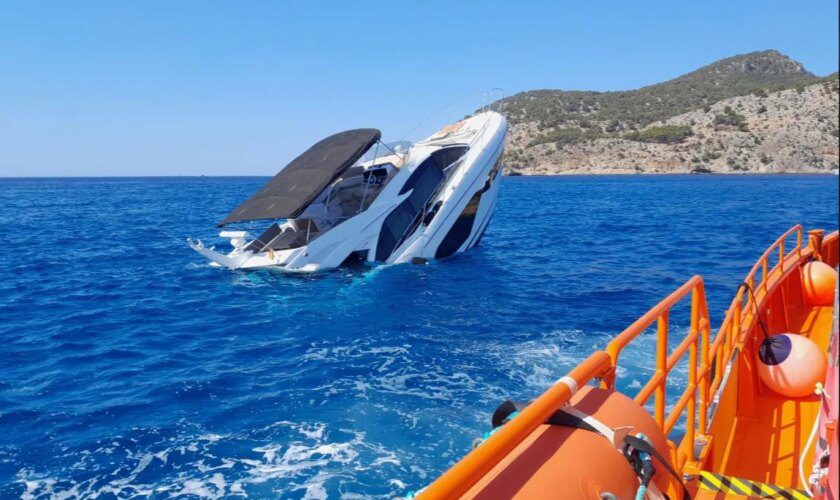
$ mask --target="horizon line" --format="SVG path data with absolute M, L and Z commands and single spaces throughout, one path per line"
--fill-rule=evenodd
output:
M 756 176 L 780 176 L 784 175 L 795 176 L 837 176 L 830 170 L 826 172 L 712 172 L 705 173 L 699 172 L 676 172 L 664 173 L 660 172 L 642 173 L 563 173 L 519 175 L 503 175 L 503 177 L 561 177 L 584 176 L 600 177 L 615 176 L 722 176 L 733 177 Z M 199 174 L 197 175 L 134 175 L 64 176 L 0 176 L 0 181 L 15 180 L 74 180 L 97 179 L 200 179 L 204 178 L 211 179 L 240 178 L 269 178 L 273 175 L 207 175 Z

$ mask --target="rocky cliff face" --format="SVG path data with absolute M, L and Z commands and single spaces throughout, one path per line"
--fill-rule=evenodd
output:
M 529 174 L 602 173 L 678 173 L 701 172 L 739 173 L 760 172 L 827 172 L 838 167 L 838 135 L 840 104 L 837 75 L 820 79 L 807 72 L 800 64 L 773 50 L 725 59 L 674 80 L 634 91 L 601 93 L 546 91 L 519 94 L 503 101 L 510 124 L 505 160 L 508 171 Z

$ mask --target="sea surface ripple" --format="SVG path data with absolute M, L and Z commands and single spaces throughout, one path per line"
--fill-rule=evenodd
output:
M 6 242 L 0 286 L 0 497 L 164 497 L 168 496 L 322 498 L 391 497 L 419 489 L 470 449 L 473 439 L 487 430 L 493 408 L 504 399 L 533 397 L 693 274 L 704 275 L 714 324 L 718 324 L 736 286 L 763 249 L 792 224 L 835 229 L 838 215 L 837 176 L 661 176 L 505 178 L 497 211 L 480 249 L 426 266 L 367 267 L 298 277 L 269 272 L 240 273 L 212 268 L 182 242 L 187 235 L 220 244 L 211 226 L 265 181 L 259 178 L 40 179 L 0 180 L 0 233 Z M 637 388 L 649 372 L 653 337 L 646 335 L 636 352 L 627 355 L 618 381 L 623 388 Z

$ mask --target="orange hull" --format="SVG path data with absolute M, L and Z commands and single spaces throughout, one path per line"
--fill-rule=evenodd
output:
M 655 469 L 647 491 L 640 489 L 644 498 L 738 498 L 809 498 L 837 499 L 837 456 L 836 411 L 826 396 L 837 397 L 837 323 L 833 305 L 813 304 L 815 283 L 802 269 L 811 260 L 821 260 L 836 271 L 838 263 L 838 232 L 824 237 L 822 231 L 812 231 L 804 245 L 801 226 L 796 226 L 779 238 L 758 260 L 736 295 L 717 334 L 712 338 L 702 278 L 695 276 L 616 337 L 605 350 L 594 353 L 498 429 L 490 437 L 419 494 L 421 498 L 599 498 L 633 498 L 646 480 L 642 462 Z M 776 364 L 758 355 L 765 335 L 796 334 L 811 340 L 829 359 L 828 379 L 820 378 L 830 392 L 823 396 L 817 384 L 815 393 L 804 397 L 786 397 L 769 388 L 758 375 L 758 363 Z M 655 374 L 631 401 L 615 393 L 615 376 L 622 350 L 655 323 L 658 339 Z M 687 296 L 691 300 L 690 330 L 677 346 L 669 351 L 670 309 Z M 666 400 L 666 389 L 673 394 L 675 383 L 667 384 L 670 371 L 681 362 L 687 362 L 688 376 L 675 401 Z M 653 449 L 647 454 L 643 443 L 634 449 L 626 435 L 642 435 Z M 572 425 L 556 416 L 575 414 Z M 683 421 L 686 432 L 677 434 L 674 429 Z M 586 384 L 597 384 L 602 392 L 594 393 Z M 809 441 L 813 431 L 819 431 L 819 439 Z

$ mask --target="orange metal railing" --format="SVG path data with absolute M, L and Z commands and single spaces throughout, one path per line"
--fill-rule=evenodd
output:
M 795 268 L 797 263 L 810 256 L 814 252 L 812 247 L 803 248 L 803 230 L 801 225 L 796 225 L 779 237 L 759 258 L 746 276 L 744 280 L 754 292 L 754 296 L 758 304 L 753 304 L 753 295 L 745 292 L 743 288 L 739 289 L 726 312 L 724 319 L 710 348 L 710 355 L 718 369 L 710 383 L 709 394 L 716 394 L 724 378 L 724 368 L 729 362 L 737 345 L 742 345 L 748 332 L 752 330 L 757 320 L 755 315 L 756 305 L 760 311 L 763 304 L 763 300 L 772 290 L 771 283 L 778 283 L 782 277 Z M 785 244 L 792 234 L 796 236 L 796 244 L 793 252 L 785 253 Z M 778 251 L 778 260 L 775 266 L 770 266 L 771 255 Z M 756 287 L 756 275 L 761 275 L 760 287 Z
M 615 368 L 618 364 L 619 353 L 656 321 L 657 333 L 656 372 L 633 400 L 640 405 L 645 405 L 654 397 L 654 419 L 666 437 L 685 413 L 686 422 L 685 443 L 693 443 L 696 432 L 704 433 L 706 429 L 709 396 L 709 353 L 710 325 L 703 281 L 700 276 L 694 276 L 665 299 L 620 334 L 606 348 L 612 362 L 611 371 L 601 384 L 603 388 L 614 389 Z M 668 353 L 669 340 L 670 310 L 690 293 L 691 297 L 690 327 L 688 333 L 672 351 Z M 668 374 L 681 360 L 688 351 L 688 378 L 685 387 L 670 412 L 666 416 L 666 403 Z M 688 460 L 692 460 L 693 446 L 681 446 L 677 453 L 677 466 L 681 467 Z
M 616 372 L 621 352 L 651 326 L 657 324 L 656 372 L 634 398 L 636 404 L 645 405 L 653 398 L 653 417 L 666 437 L 685 416 L 685 433 L 675 453 L 677 471 L 695 459 L 695 438 L 706 433 L 709 422 L 709 403 L 720 388 L 724 375 L 724 369 L 756 323 L 752 298 L 739 289 L 714 340 L 710 342 L 710 323 L 703 281 L 700 276 L 694 276 L 626 329 L 610 342 L 604 351 L 596 351 L 529 405 L 524 410 L 451 468 L 421 493 L 421 498 L 455 498 L 465 493 L 559 408 L 567 404 L 575 393 L 575 388 L 599 380 L 601 388 L 614 389 Z M 803 248 L 803 228 L 799 224 L 786 232 L 767 249 L 743 280 L 754 290 L 760 311 L 764 300 L 786 276 L 814 254 L 814 249 L 828 248 L 837 251 L 838 232 L 834 232 L 823 240 L 821 232 L 812 232 L 807 246 Z M 690 294 L 691 298 L 690 327 L 688 333 L 669 354 L 670 309 Z M 679 398 L 666 415 L 668 375 L 688 352 L 688 380 Z M 795 234 L 795 248 L 786 254 L 786 241 Z M 777 252 L 777 263 L 771 266 L 771 258 Z M 761 281 L 756 289 L 756 278 L 760 270 Z
M 833 267 L 836 267 L 840 258 L 840 234 L 836 231 L 824 238 L 823 244 L 821 250 L 822 260 Z
M 801 225 L 796 225 L 779 237 L 762 255 L 748 273 L 744 280 L 754 291 L 754 296 L 740 289 L 733 299 L 710 349 L 710 355 L 717 367 L 724 367 L 729 361 L 736 348 L 742 346 L 757 322 L 755 311 L 763 309 L 765 300 L 772 293 L 775 286 L 782 282 L 784 278 L 817 253 L 837 252 L 838 231 L 824 237 L 820 230 L 810 232 L 807 244 L 803 246 L 803 230 Z M 715 394 L 722 383 L 724 372 L 721 368 L 714 376 L 709 389 L 710 394 Z M 797 241 L 791 252 L 786 253 L 786 242 L 794 235 Z M 771 258 L 778 251 L 775 265 L 770 266 Z M 756 278 L 760 276 L 760 281 L 757 286 Z
M 705 395 L 708 367 L 706 363 L 697 368 L 698 355 L 708 360 L 709 322 L 702 277 L 696 275 L 634 323 L 611 342 L 605 351 L 596 351 L 564 377 L 535 400 L 516 417 L 506 424 L 423 491 L 422 498 L 456 498 L 468 490 L 559 408 L 568 403 L 574 393 L 570 385 L 580 387 L 598 379 L 604 388 L 614 389 L 616 368 L 620 353 L 626 346 L 656 321 L 658 325 L 657 371 L 650 382 L 642 388 L 635 400 L 644 405 L 653 395 L 656 421 L 666 434 L 672 429 L 687 406 L 689 415 L 695 415 L 696 395 L 699 381 Z M 691 325 L 689 333 L 671 353 L 667 354 L 670 309 L 690 293 L 692 298 Z M 684 392 L 669 414 L 665 417 L 667 376 L 687 351 L 689 355 L 689 382 Z M 701 433 L 705 430 L 707 398 L 700 401 Z M 688 420 L 688 434 L 694 435 L 695 419 L 691 416 Z M 698 338 L 701 345 L 698 353 Z

